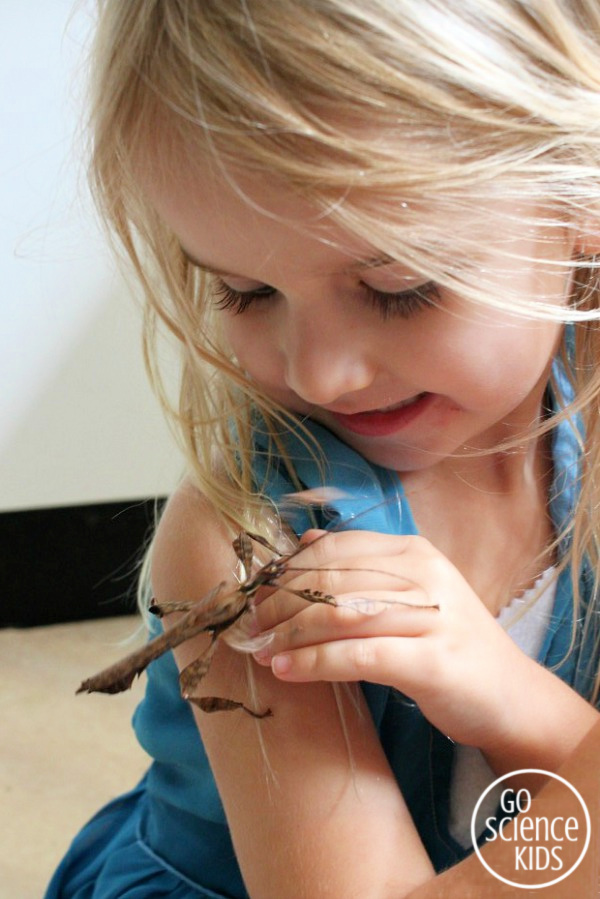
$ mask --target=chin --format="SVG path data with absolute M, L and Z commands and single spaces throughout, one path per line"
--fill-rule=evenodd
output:
M 340 439 L 357 452 L 369 462 L 378 466 L 401 473 L 405 473 L 425 470 L 434 466 L 447 457 L 448 453 L 407 446 L 403 447 L 390 447 L 369 445 L 357 440 L 346 439 L 345 435 L 338 435 Z

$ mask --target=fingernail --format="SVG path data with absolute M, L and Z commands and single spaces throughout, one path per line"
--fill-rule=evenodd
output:
M 271 664 L 272 669 L 275 674 L 285 674 L 291 669 L 292 663 L 291 656 L 288 654 L 280 654 L 273 657 Z
M 261 631 L 254 609 L 252 609 L 243 616 L 243 621 L 246 632 L 249 636 L 254 637 L 258 635 Z

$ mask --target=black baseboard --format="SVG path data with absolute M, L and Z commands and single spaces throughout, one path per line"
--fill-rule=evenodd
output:
M 136 608 L 136 586 L 139 566 L 155 523 L 157 503 L 153 498 L 142 500 L 0 513 L 0 627 L 13 626 L 26 627 L 133 613 Z

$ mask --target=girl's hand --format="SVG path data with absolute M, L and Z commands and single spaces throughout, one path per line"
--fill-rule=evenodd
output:
M 431 723 L 458 743 L 477 746 L 494 758 L 499 746 L 509 746 L 514 755 L 522 747 L 528 760 L 541 739 L 553 738 L 555 747 L 565 727 L 565 714 L 583 715 L 583 730 L 576 731 L 579 740 L 596 719 L 594 710 L 555 676 L 527 656 L 515 645 L 455 567 L 424 538 L 351 531 L 323 535 L 313 531 L 304 536 L 312 541 L 297 558 L 297 564 L 310 570 L 285 583 L 287 588 L 317 590 L 335 596 L 336 605 L 301 602 L 283 590 L 270 595 L 256 609 L 258 629 L 272 631 L 272 643 L 254 656 L 259 663 L 269 665 L 278 678 L 288 681 L 368 681 L 390 685 L 414 700 Z M 555 724 L 560 733 L 548 733 L 549 709 L 561 708 Z

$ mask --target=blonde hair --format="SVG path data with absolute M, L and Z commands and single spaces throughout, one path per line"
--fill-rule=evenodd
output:
M 600 470 L 600 415 L 599 262 L 591 251 L 566 262 L 575 275 L 568 308 L 543 301 L 525 307 L 521 298 L 488 290 L 475 258 L 482 227 L 490 228 L 485 204 L 492 196 L 506 200 L 503 226 L 511 226 L 511 204 L 530 203 L 550 240 L 559 232 L 600 229 L 600 8 L 594 0 L 308 0 L 126 0 L 99 0 L 100 18 L 94 49 L 91 107 L 92 176 L 100 206 L 132 261 L 146 294 L 145 343 L 150 374 L 180 435 L 194 482 L 227 520 L 244 526 L 258 515 L 260 492 L 251 480 L 251 409 L 259 408 L 269 428 L 287 416 L 244 377 L 222 342 L 204 276 L 186 260 L 177 241 L 146 201 L 137 178 L 140 161 L 149 155 L 156 172 L 183 154 L 188 165 L 207 160 L 231 180 L 231 168 L 242 159 L 244 169 L 278 178 L 353 235 L 476 303 L 505 308 L 518 314 L 575 323 L 575 356 L 567 367 L 576 395 L 566 414 L 581 414 L 585 433 L 580 496 L 575 516 L 568 526 L 575 582 L 584 557 L 595 571 L 600 560 L 600 493 L 595 472 Z M 166 401 L 154 350 L 158 321 L 180 340 L 182 356 L 181 390 L 177 409 Z M 421 210 L 428 205 L 451 215 L 469 215 L 470 233 L 436 226 Z M 151 140 L 159 127 L 159 149 L 152 155 Z M 519 258 L 507 248 L 507 264 Z M 550 431 L 559 416 L 541 426 Z

